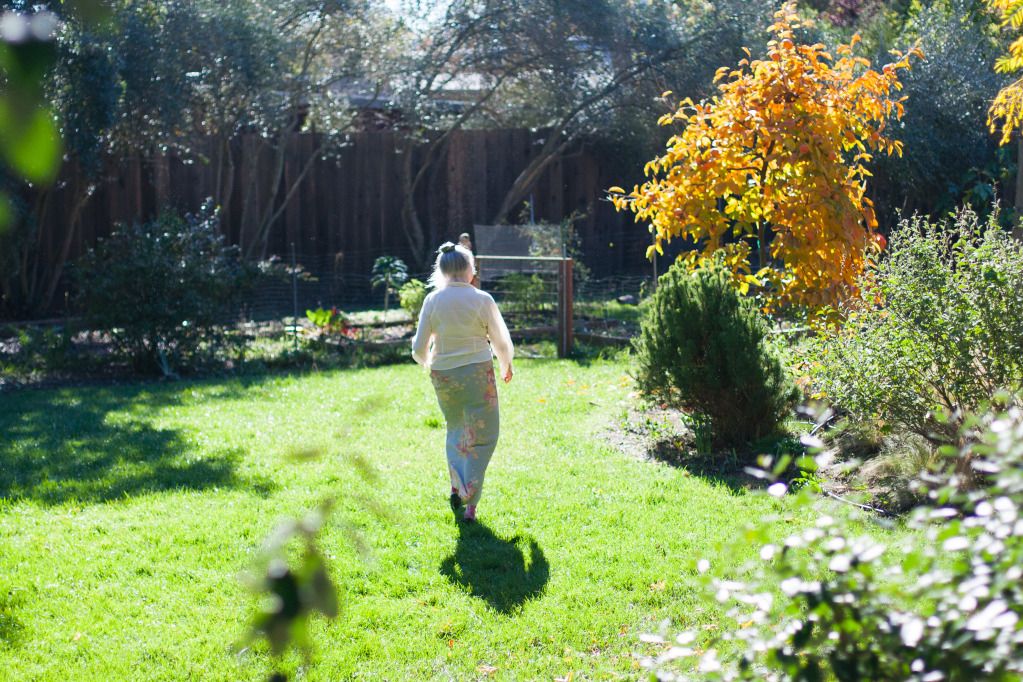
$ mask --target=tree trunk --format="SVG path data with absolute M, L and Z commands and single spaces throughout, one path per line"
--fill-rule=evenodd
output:
M 425 241 L 424 230 L 415 203 L 415 190 L 419 180 L 430 161 L 430 153 L 424 159 L 424 165 L 418 173 L 414 173 L 414 165 L 415 145 L 410 140 L 406 145 L 401 174 L 403 199 L 401 213 L 401 220 L 404 234 L 408 243 L 417 270 L 425 270 L 427 266 L 424 254 L 425 248 Z
M 155 204 L 157 212 L 165 208 L 169 201 L 170 187 L 169 164 L 167 155 L 161 152 L 156 152 L 154 160 L 154 178 Z
M 221 210 L 222 230 L 229 223 L 227 222 L 235 183 L 235 163 L 230 139 L 225 139 L 224 152 L 227 158 L 224 184 L 221 189 L 221 194 L 216 201 Z
M 767 229 L 765 224 L 762 221 L 757 223 L 758 237 L 758 248 L 759 268 L 762 269 L 768 266 L 769 253 L 767 243 Z
M 213 145 L 215 149 L 216 160 L 214 178 L 215 176 L 213 196 L 216 206 L 222 206 L 222 200 L 223 194 L 222 192 L 224 180 L 223 176 L 224 170 L 224 138 L 218 134 L 213 140 Z
M 292 136 L 288 128 L 284 128 L 279 133 L 277 140 L 277 150 L 269 197 L 265 203 L 265 209 L 259 214 L 259 227 L 257 228 L 255 240 L 249 245 L 245 255 L 249 258 L 255 257 L 258 253 L 259 257 L 266 257 L 271 217 L 274 215 L 274 208 L 284 170 L 287 144 Z
M 245 183 L 242 189 L 242 201 L 239 228 L 239 249 L 243 255 L 247 255 L 251 247 L 251 242 L 256 240 L 256 236 L 247 228 L 252 220 L 253 205 L 258 199 L 258 181 L 259 153 L 258 138 L 252 135 L 245 135 L 240 138 L 241 152 L 245 174 Z M 251 152 L 247 156 L 246 148 Z
M 79 195 L 67 224 L 67 229 L 57 261 L 49 277 L 49 281 L 37 311 L 41 313 L 49 310 L 61 278 L 66 263 L 70 253 L 70 249 L 81 222 L 81 215 L 92 194 L 93 188 L 91 184 L 85 184 L 80 190 Z
M 1017 132 L 1017 173 L 1015 187 L 1015 208 L 1017 212 L 1017 219 L 1012 231 L 1013 236 L 1018 239 L 1023 240 L 1023 207 L 1023 134 Z
M 229 207 L 233 192 L 235 168 L 230 138 L 222 134 L 217 134 L 217 153 L 216 176 L 214 195 L 214 202 L 221 212 L 221 216 L 225 220 L 230 208 Z
M 496 225 L 505 223 L 519 201 L 523 199 L 533 187 L 550 164 L 559 158 L 572 141 L 570 136 L 560 143 L 549 144 L 558 134 L 552 132 L 540 153 L 521 171 L 506 194 L 492 222 Z
M 22 297 L 22 307 L 33 308 L 36 304 L 36 292 L 39 287 L 38 274 L 40 269 L 43 265 L 43 260 L 38 244 L 39 233 L 45 223 L 45 218 L 53 191 L 51 187 L 44 190 L 42 194 L 38 196 L 33 210 L 34 230 L 35 234 L 25 239 L 21 246 L 19 273 Z
M 306 163 L 301 169 L 291 184 L 287 189 L 281 204 L 266 220 L 266 230 L 263 238 L 262 257 L 266 258 L 266 247 L 268 243 L 269 232 L 272 225 L 286 209 L 288 204 L 306 177 L 325 148 L 327 144 L 326 137 L 323 143 L 315 149 Z M 281 178 L 277 178 L 278 185 Z

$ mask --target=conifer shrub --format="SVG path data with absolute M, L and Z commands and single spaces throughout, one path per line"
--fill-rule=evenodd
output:
M 709 423 L 715 447 L 742 446 L 775 433 L 798 396 L 777 353 L 770 347 L 768 323 L 752 300 L 742 295 L 735 287 L 732 275 L 720 262 L 691 271 L 677 262 L 660 278 L 643 320 L 641 334 L 634 343 L 638 359 L 637 381 L 641 391 L 653 401 L 683 410 Z

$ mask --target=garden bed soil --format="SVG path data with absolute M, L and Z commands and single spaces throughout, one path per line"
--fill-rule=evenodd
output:
M 640 460 L 651 462 L 658 462 L 684 469 L 691 474 L 725 481 L 734 486 L 752 487 L 757 485 L 757 480 L 745 473 L 744 468 L 749 461 L 739 453 L 702 453 L 697 450 L 696 436 L 688 425 L 686 416 L 682 411 L 660 407 L 645 407 L 641 406 L 628 407 L 619 419 L 614 420 L 602 435 L 606 441 L 616 449 Z
M 65 340 L 59 325 L 29 325 L 21 329 L 9 325 L 0 327 L 0 392 L 30 387 L 46 388 L 113 384 L 129 381 L 160 380 L 159 374 L 140 374 L 115 351 L 112 337 L 106 333 L 87 331 L 76 332 Z M 366 352 L 388 352 L 400 345 L 407 344 L 414 331 L 407 316 L 404 320 L 382 323 L 377 320 L 368 320 L 354 327 L 356 338 L 330 337 L 316 338 L 317 330 L 301 319 L 298 331 L 303 350 L 311 353 L 328 351 L 332 347 L 339 352 L 355 346 Z M 200 374 L 232 373 L 246 362 L 264 360 L 251 350 L 254 343 L 270 340 L 284 347 L 290 343 L 293 327 L 280 320 L 240 323 L 232 328 L 240 339 L 245 350 L 241 359 L 232 356 L 217 357 L 201 368 Z M 21 330 L 31 330 L 31 336 L 22 336 Z M 51 330 L 52 336 L 47 339 L 45 330 Z M 318 344 L 319 348 L 310 348 L 311 343 Z

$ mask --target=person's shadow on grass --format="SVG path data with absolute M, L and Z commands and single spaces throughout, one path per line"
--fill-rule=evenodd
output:
M 441 563 L 440 572 L 455 584 L 467 588 L 471 595 L 484 600 L 501 613 L 508 614 L 519 608 L 527 601 L 541 595 L 549 578 L 549 565 L 542 550 L 534 538 L 516 535 L 508 539 L 502 539 L 483 523 L 477 522 L 471 524 L 459 523 L 459 537 L 455 552 Z

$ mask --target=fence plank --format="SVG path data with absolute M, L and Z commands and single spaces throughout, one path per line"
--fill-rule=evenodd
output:
M 111 230 L 112 223 L 149 220 L 165 207 L 194 212 L 205 197 L 217 194 L 218 182 L 227 195 L 220 196 L 222 228 L 228 240 L 247 249 L 258 237 L 258 228 L 268 209 L 285 208 L 268 232 L 268 252 L 285 256 L 293 240 L 298 250 L 326 261 L 343 251 L 345 271 L 367 274 L 375 257 L 386 253 L 404 258 L 411 264 L 428 254 L 412 254 L 402 228 L 401 172 L 405 154 L 413 153 L 413 168 L 417 171 L 425 155 L 425 147 L 407 146 L 399 132 L 353 132 L 348 145 L 327 159 L 317 159 L 297 191 L 284 206 L 287 190 L 320 145 L 321 134 L 293 134 L 285 147 L 285 171 L 273 207 L 267 206 L 274 191 L 274 143 L 248 133 L 227 143 L 234 168 L 225 157 L 225 147 L 216 139 L 196 140 L 196 160 L 158 153 L 106 159 L 97 189 L 82 213 L 82 227 L 73 244 L 72 262 Z M 490 223 L 512 183 L 538 149 L 545 131 L 513 130 L 463 130 L 452 135 L 417 190 L 416 204 L 429 250 L 477 224 Z M 538 218 L 557 221 L 577 209 L 589 214 L 580 230 L 591 251 L 600 252 L 594 270 L 619 273 L 630 264 L 633 271 L 645 266 L 635 255 L 642 252 L 643 232 L 599 199 L 604 188 L 628 178 L 611 162 L 584 151 L 568 159 L 551 164 L 534 190 Z M 86 181 L 74 162 L 67 164 L 42 216 L 38 247 L 44 269 L 55 265 L 71 212 L 75 187 Z M 615 256 L 605 252 L 613 241 Z

